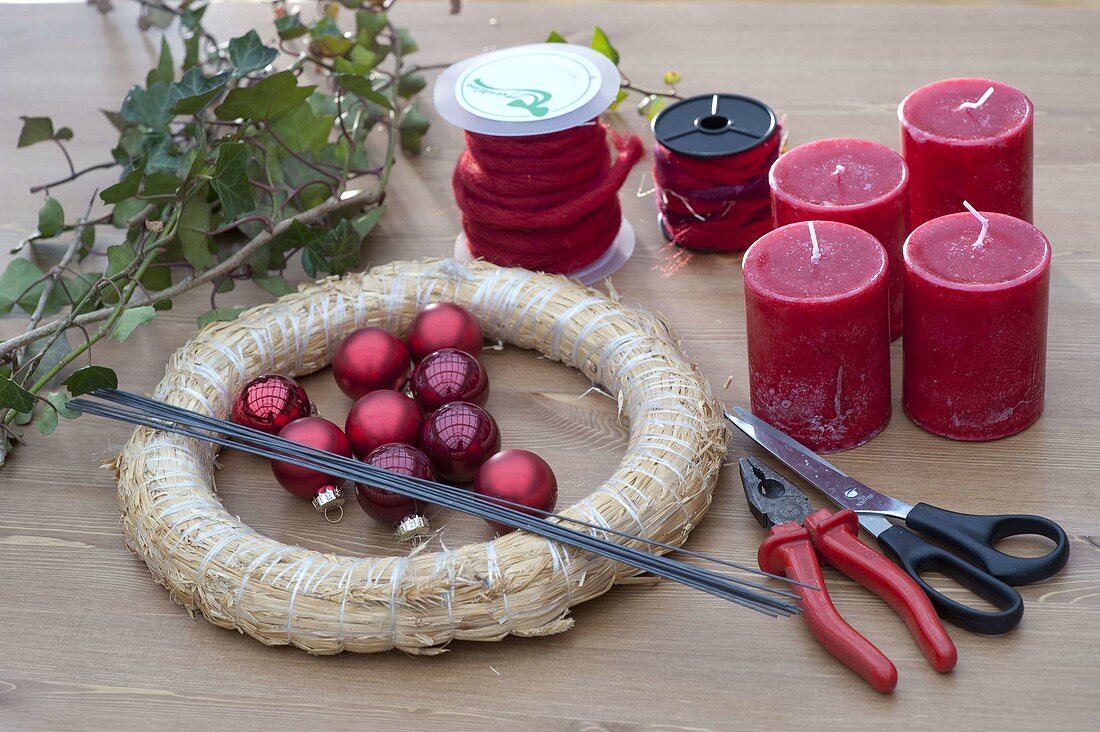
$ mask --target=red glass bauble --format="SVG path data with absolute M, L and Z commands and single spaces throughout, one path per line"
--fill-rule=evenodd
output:
M 317 417 L 305 417 L 291 423 L 281 430 L 278 436 L 300 444 L 338 454 L 344 457 L 352 457 L 351 447 L 342 430 L 330 421 Z M 343 479 L 308 468 L 297 466 L 286 462 L 272 460 L 271 465 L 272 472 L 280 485 L 293 494 L 302 498 L 312 499 L 319 488 L 340 484 Z
M 424 417 L 422 410 L 412 398 L 400 392 L 389 390 L 379 390 L 367 394 L 356 401 L 346 418 L 345 433 L 356 456 L 362 459 L 378 447 L 390 443 L 418 444 Z
M 452 402 L 441 407 L 429 415 L 424 424 L 421 435 L 421 449 L 428 455 L 439 474 L 446 479 L 458 483 L 467 483 L 473 480 L 483 462 L 498 451 L 500 446 L 500 432 L 494 419 L 483 409 L 475 404 L 464 402 Z
M 411 364 L 408 349 L 397 337 L 380 328 L 370 327 L 353 331 L 340 344 L 335 352 L 332 365 L 333 374 L 338 386 L 347 396 L 356 399 L 370 392 L 381 389 L 402 389 L 406 382 Z
M 463 351 L 451 347 L 431 353 L 417 364 L 410 380 L 410 388 L 418 403 L 428 412 L 432 411 L 447 403 L 461 401 L 484 405 L 489 395 L 489 383 L 485 369 L 476 358 Z
M 427 307 L 416 315 L 410 323 L 407 340 L 413 360 L 418 362 L 437 350 L 445 348 L 455 348 L 476 357 L 481 353 L 483 342 L 483 334 L 479 323 L 475 317 L 460 306 L 450 303 L 435 303 Z
M 280 375 L 269 374 L 260 376 L 248 382 L 239 392 L 232 407 L 232 419 L 235 423 L 271 434 L 276 434 L 291 422 L 311 414 L 311 402 L 304 388 L 294 380 Z
M 536 454 L 524 450 L 512 449 L 500 452 L 488 459 L 478 471 L 474 488 L 479 494 L 512 502 L 540 511 L 553 511 L 557 498 L 557 480 L 550 466 Z M 513 527 L 491 521 L 487 522 L 501 533 L 512 531 Z M 524 511 L 540 517 L 535 511 Z
M 390 443 L 377 448 L 364 458 L 365 463 L 400 475 L 430 480 L 435 479 L 431 461 L 421 450 L 406 444 Z M 422 505 L 414 499 L 374 486 L 356 483 L 358 502 L 365 512 L 374 519 L 384 523 L 395 524 L 410 515 L 422 513 Z

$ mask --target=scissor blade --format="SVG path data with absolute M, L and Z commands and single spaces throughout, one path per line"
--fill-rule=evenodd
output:
M 727 419 L 758 444 L 817 488 L 838 506 L 860 512 L 879 513 L 904 518 L 911 507 L 907 504 L 877 492 L 847 475 L 803 445 L 763 420 L 739 407 L 734 407 L 732 411 L 725 414 Z

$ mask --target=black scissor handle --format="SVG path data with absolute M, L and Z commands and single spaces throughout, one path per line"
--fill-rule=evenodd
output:
M 912 577 L 927 595 L 940 616 L 947 621 L 966 630 L 989 635 L 1006 634 L 1020 623 L 1024 610 L 1023 600 L 1017 591 L 997 578 L 946 550 L 928 542 L 902 526 L 893 526 L 876 537 L 889 557 Z M 929 585 L 921 576 L 921 572 L 939 572 L 949 577 L 996 607 L 996 611 L 979 610 L 951 599 Z
M 957 513 L 923 503 L 917 503 L 905 518 L 906 526 L 930 537 L 954 549 L 964 558 L 1003 582 L 1012 585 L 1030 584 L 1051 577 L 1065 566 L 1069 555 L 1069 541 L 1065 531 L 1055 522 L 1040 516 L 1015 514 L 1001 515 L 977 515 Z M 1055 542 L 1055 546 L 1048 554 L 1038 557 L 1016 557 L 997 550 L 994 545 L 1006 537 L 1030 534 L 1040 535 Z

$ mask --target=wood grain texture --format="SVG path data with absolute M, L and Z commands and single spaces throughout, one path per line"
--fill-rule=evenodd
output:
M 414 27 L 426 63 L 454 60 L 490 47 L 541 40 L 550 27 L 579 40 L 596 22 L 608 29 L 634 79 L 652 81 L 670 67 L 683 73 L 685 91 L 731 90 L 763 98 L 788 118 L 792 143 L 848 134 L 896 145 L 896 104 L 913 87 L 951 75 L 990 75 L 1025 89 L 1036 103 L 1036 222 L 1054 243 L 1047 413 L 1020 436 L 988 444 L 957 444 L 923 433 L 904 418 L 897 400 L 891 426 L 867 446 L 835 458 L 841 468 L 898 496 L 972 512 L 1025 511 L 1060 520 L 1074 540 L 1070 565 L 1057 578 L 1022 590 L 1028 607 L 1023 624 L 1008 637 L 988 638 L 950 629 L 961 653 L 958 669 L 947 677 L 932 673 L 896 616 L 876 598 L 833 572 L 827 579 L 839 609 L 897 663 L 901 682 L 892 697 L 877 695 L 820 649 L 799 620 L 772 620 L 672 585 L 622 587 L 575 610 L 576 628 L 562 636 L 454 646 L 440 658 L 415 658 L 397 654 L 316 658 L 292 649 L 272 649 L 187 616 L 123 548 L 112 482 L 96 465 L 121 445 L 126 429 L 90 419 L 65 424 L 48 440 L 34 435 L 0 475 L 0 729 L 191 727 L 265 729 L 299 726 L 436 728 L 627 729 L 765 728 L 781 725 L 863 728 L 1059 729 L 1094 726 L 1100 711 L 1100 461 L 1097 457 L 1100 327 L 1100 240 L 1095 231 L 1100 182 L 1099 12 L 1087 9 L 886 5 L 808 6 L 718 3 L 572 5 L 469 3 L 460 17 L 447 17 L 444 3 L 419 3 L 398 8 L 398 20 Z M 64 164 L 49 147 L 15 151 L 19 114 L 48 114 L 77 131 L 72 150 L 78 166 L 100 162 L 114 141 L 111 128 L 93 110 L 116 104 L 153 61 L 158 41 L 133 31 L 133 8 L 103 18 L 83 6 L 0 6 L 0 21 L 7 30 L 0 71 L 0 237 L 11 243 L 30 231 L 39 202 L 26 188 L 56 176 Z M 559 471 L 563 501 L 581 496 L 617 464 L 624 443 L 612 406 L 574 372 L 511 347 L 485 356 L 494 387 L 490 404 L 509 446 L 537 449 Z M 748 399 L 739 258 L 699 257 L 667 280 L 656 271 L 667 256 L 654 223 L 651 198 L 635 198 L 645 165 L 624 186 L 624 209 L 640 236 L 636 257 L 613 281 L 625 298 L 666 315 L 727 404 Z M 449 183 L 462 135 L 440 123 L 430 133 L 431 152 L 398 166 L 386 216 L 365 250 L 364 264 L 449 252 L 458 223 Z M 333 528 L 274 486 L 264 464 L 241 455 L 226 455 L 217 482 L 226 505 L 260 531 L 317 549 L 352 552 L 394 552 L 390 538 L 358 511 Z M 186 298 L 120 347 L 110 344 L 98 353 L 134 391 L 148 390 L 159 380 L 167 355 L 190 335 L 206 293 Z M 745 507 L 734 470 L 725 470 L 711 511 L 689 545 L 750 563 L 762 534 Z M 218 5 L 208 15 L 224 36 L 268 17 L 264 5 Z M 348 405 L 324 372 L 306 380 L 323 413 L 341 419 Z M 489 531 L 472 518 L 446 516 L 446 543 L 485 539 Z M 74 212 L 109 173 L 59 192 Z M 263 301 L 262 293 L 240 286 L 223 303 L 245 305 Z M 644 122 L 628 109 L 615 124 L 645 135 Z M 6 318 L 0 332 L 17 333 L 19 320 Z M 900 378 L 900 344 L 894 344 L 894 379 Z M 753 451 L 736 437 L 732 457 Z

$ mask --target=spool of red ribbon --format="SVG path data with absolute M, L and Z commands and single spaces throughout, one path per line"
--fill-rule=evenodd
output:
M 781 131 L 773 111 L 766 105 L 752 98 L 730 94 L 710 94 L 690 98 L 666 108 L 654 120 L 653 127 L 656 140 L 653 169 L 658 217 L 664 235 L 672 242 L 688 249 L 711 252 L 741 252 L 772 228 L 767 174 L 780 153 Z

